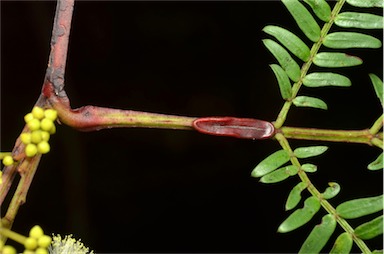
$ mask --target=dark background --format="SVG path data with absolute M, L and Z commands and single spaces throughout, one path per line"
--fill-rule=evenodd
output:
M 29 192 L 26 204 L 21 207 L 14 225 L 15 230 L 26 235 L 34 224 L 39 224 L 48 232 L 75 235 L 97 252 L 297 252 L 315 223 L 319 223 L 325 213 L 322 209 L 311 223 L 288 234 L 276 233 L 277 227 L 291 213 L 284 211 L 285 200 L 292 187 L 298 183 L 298 177 L 293 177 L 281 183 L 268 185 L 260 183 L 250 176 L 251 171 L 262 159 L 280 148 L 274 140 L 255 141 L 209 136 L 191 131 L 136 129 L 116 129 L 85 133 L 76 131 L 66 126 L 58 126 L 56 135 L 51 138 L 52 151 L 43 158 Z M 264 26 L 270 24 L 281 25 L 304 37 L 282 4 L 278 1 L 208 2 L 84 2 L 75 3 L 66 74 L 66 90 L 74 108 L 86 105 L 93 105 L 190 116 L 225 116 L 248 117 L 274 121 L 283 103 L 274 76 L 268 65 L 276 62 L 260 41 L 268 36 L 260 32 Z M 1 151 L 10 151 L 23 126 L 23 115 L 30 111 L 40 92 L 50 49 L 49 45 L 56 2 L 30 2 L 1 2 Z M 369 72 L 382 76 L 382 50 L 349 50 L 348 52 L 361 56 L 365 62 L 363 66 L 336 70 L 351 77 L 353 84 L 351 88 L 336 88 L 302 89 L 301 94 L 322 98 L 328 103 L 329 111 L 292 107 L 286 122 L 287 126 L 314 127 L 336 129 L 361 129 L 369 127 L 382 112 L 368 77 Z M 323 144 L 331 146 L 326 155 L 309 160 L 319 166 L 318 172 L 309 175 L 320 191 L 326 189 L 328 181 L 336 181 L 342 186 L 341 193 L 330 202 L 335 205 L 350 199 L 382 194 L 382 171 L 371 172 L 365 168 L 380 152 L 377 148 L 366 145 L 300 141 L 292 141 L 292 147 Z M 381 239 L 367 242 L 375 248 L 381 248 Z M 370 218 L 350 221 L 354 227 Z M 382 31 L 364 31 L 381 38 Z M 338 235 L 334 234 L 326 252 Z M 380 14 L 381 9 L 366 9 Z

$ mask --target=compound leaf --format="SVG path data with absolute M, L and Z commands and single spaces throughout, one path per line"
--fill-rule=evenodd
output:
M 359 65 L 363 63 L 362 59 L 358 57 L 349 55 L 344 53 L 323 52 L 321 53 L 316 54 L 313 60 L 314 64 L 321 67 L 328 67 L 332 68 L 336 67 L 346 67 L 355 66 Z
M 274 41 L 269 39 L 264 39 L 263 42 L 264 44 L 277 60 L 281 66 L 286 72 L 290 79 L 296 82 L 299 80 L 301 73 L 300 67 L 299 66 L 296 62 L 284 48 L 280 45 Z
M 325 191 L 322 193 L 322 197 L 325 199 L 330 199 L 336 196 L 340 191 L 340 185 L 338 183 L 334 182 L 330 182 L 328 183 L 329 187 L 327 187 Z
M 323 248 L 333 233 L 336 227 L 336 221 L 332 214 L 326 214 L 322 219 L 322 220 L 321 224 L 315 226 L 303 244 L 300 250 L 299 249 L 299 253 L 319 253 Z
M 372 36 L 360 33 L 352 32 L 335 32 L 329 34 L 325 36 L 323 43 L 324 46 L 331 48 L 343 49 L 348 48 L 380 48 L 382 44 L 380 40 Z
M 286 73 L 279 65 L 275 64 L 271 64 L 270 66 L 274 73 L 277 79 L 279 86 L 280 92 L 282 96 L 283 99 L 286 99 L 291 98 L 292 94 L 292 89 L 290 80 Z
M 321 206 L 319 200 L 312 196 L 305 200 L 303 208 L 295 210 L 278 228 L 278 232 L 283 233 L 289 232 L 298 228 L 302 226 L 311 220 L 313 216 L 317 213 Z
M 319 73 L 321 72 L 314 72 L 316 73 L 311 73 L 305 76 L 303 80 L 303 84 L 308 87 L 312 87 L 333 86 L 339 86 L 346 87 L 351 86 L 351 81 L 346 77 L 342 75 L 334 73 L 325 72 Z
M 318 25 L 313 17 L 307 9 L 297 0 L 282 0 L 283 3 L 291 14 L 295 20 L 299 27 L 310 40 L 314 42 L 318 41 L 321 33 L 319 25 Z
M 312 173 L 317 171 L 317 166 L 313 164 L 303 164 L 301 168 L 306 172 Z
M 303 182 L 301 182 L 295 186 L 290 192 L 286 202 L 285 207 L 286 210 L 290 210 L 296 207 L 299 202 L 300 202 L 301 198 L 301 192 L 305 189 L 307 188 L 307 184 Z
M 347 3 L 353 6 L 360 7 L 383 7 L 383 0 L 346 0 Z
M 298 171 L 298 169 L 297 167 L 293 165 L 289 165 L 282 168 L 280 168 L 268 174 L 261 177 L 260 182 L 265 183 L 274 183 L 282 181 L 286 179 L 290 176 L 296 175 Z
M 318 18 L 325 22 L 327 22 L 330 20 L 331 14 L 331 8 L 328 3 L 324 0 L 304 0 L 312 9 Z
M 381 16 L 368 13 L 347 12 L 343 12 L 338 14 L 335 19 L 335 24 L 341 27 L 352 28 L 373 29 L 382 29 L 383 27 L 383 17 Z
M 356 218 L 377 212 L 381 210 L 383 210 L 383 195 L 382 195 L 374 197 L 364 198 L 363 198 L 347 201 L 337 206 L 336 210 L 339 215 L 340 216 L 346 219 L 351 219 Z
M 354 232 L 355 232 L 356 236 L 364 240 L 372 239 L 373 238 L 379 235 L 383 234 L 383 215 L 380 216 L 372 220 L 357 227 Z
M 292 101 L 295 106 L 300 107 L 309 107 L 316 108 L 320 109 L 327 110 L 327 104 L 322 100 L 317 98 L 305 96 L 298 96 Z
M 251 175 L 254 177 L 260 177 L 265 175 L 273 171 L 286 163 L 290 160 L 290 157 L 288 153 L 284 150 L 279 150 L 270 155 L 258 164 L 252 172 Z
M 382 105 L 383 103 L 383 83 L 381 79 L 376 75 L 371 73 L 369 76 L 374 87 L 375 92 L 381 103 Z
M 336 240 L 330 252 L 330 254 L 339 254 L 350 253 L 351 247 L 352 249 L 353 241 L 352 237 L 349 233 L 345 232 L 341 234 L 340 234 Z
M 317 156 L 322 154 L 329 148 L 326 146 L 310 146 L 308 147 L 300 147 L 295 149 L 294 151 L 294 155 L 298 158 L 302 159 L 303 158 L 307 158 Z
M 264 27 L 263 31 L 268 34 L 272 35 L 273 36 L 284 46 L 297 57 L 304 61 L 308 61 L 310 54 L 310 50 L 308 47 L 301 39 L 291 32 L 281 27 L 270 25 L 265 27 Z
M 383 153 L 379 155 L 376 159 L 376 160 L 370 163 L 367 168 L 370 170 L 376 170 L 383 169 Z

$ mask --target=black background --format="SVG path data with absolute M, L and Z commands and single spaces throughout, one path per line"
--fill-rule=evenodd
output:
M 52 151 L 43 158 L 27 197 L 27 203 L 20 208 L 13 229 L 25 235 L 34 224 L 40 224 L 48 233 L 73 234 L 97 252 L 297 252 L 313 225 L 319 223 L 324 213 L 323 209 L 310 224 L 288 234 L 276 233 L 277 227 L 291 212 L 284 212 L 284 203 L 291 188 L 298 183 L 298 177 L 293 177 L 279 184 L 263 185 L 249 175 L 253 169 L 264 157 L 281 148 L 274 140 L 253 141 L 203 135 L 192 131 L 137 129 L 116 129 L 85 133 L 74 130 L 66 126 L 58 126 L 56 135 L 51 138 Z M 274 76 L 268 65 L 276 62 L 260 41 L 268 36 L 261 31 L 266 24 L 282 25 L 304 38 L 282 3 L 277 1 L 207 2 L 83 2 L 75 3 L 66 74 L 66 90 L 73 108 L 85 105 L 93 105 L 190 116 L 225 116 L 248 117 L 274 121 L 283 103 Z M 23 126 L 23 115 L 30 111 L 39 94 L 45 73 L 50 48 L 49 44 L 56 2 L 1 2 L 1 151 L 12 150 L 13 143 Z M 352 54 L 360 55 L 365 62 L 362 66 L 336 70 L 352 79 L 353 85 L 349 88 L 302 88 L 301 94 L 318 97 L 326 101 L 329 107 L 328 111 L 312 109 L 292 108 L 286 122 L 287 126 L 314 127 L 336 129 L 361 129 L 369 127 L 382 111 L 369 80 L 368 73 L 382 74 L 382 50 L 348 50 Z M 365 145 L 301 141 L 292 141 L 292 147 L 325 144 L 331 146 L 325 155 L 309 160 L 319 166 L 318 172 L 311 174 L 311 179 L 320 190 L 324 190 L 330 181 L 337 181 L 342 187 L 341 193 L 330 202 L 335 206 L 345 200 L 382 194 L 382 171 L 370 172 L 365 167 L 381 152 L 376 148 Z M 381 239 L 367 242 L 375 248 L 381 248 Z M 370 218 L 350 221 L 354 227 Z M 364 31 L 381 38 L 382 31 Z M 378 13 L 381 9 L 366 9 Z M 330 245 L 338 235 L 334 233 Z

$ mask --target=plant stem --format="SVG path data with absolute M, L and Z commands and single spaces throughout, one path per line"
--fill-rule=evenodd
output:
M 282 127 L 279 131 L 283 134 L 285 138 L 291 139 L 312 140 L 316 140 L 338 142 L 360 143 L 364 144 L 373 145 L 378 145 L 377 141 L 374 144 L 373 140 L 375 136 L 371 134 L 370 130 L 367 129 L 363 130 L 332 130 L 322 129 L 308 128 L 286 127 Z M 382 148 L 382 144 L 378 147 Z
M 24 244 L 27 239 L 28 238 L 9 229 L 2 227 L 0 227 L 0 234 L 2 238 L 9 238 L 21 244 Z
M 321 31 L 321 35 L 319 40 L 315 43 L 313 45 L 310 52 L 310 57 L 308 61 L 304 63 L 301 69 L 301 75 L 299 81 L 295 83 L 292 87 L 292 97 L 285 102 L 274 124 L 276 129 L 280 128 L 284 123 L 286 119 L 288 112 L 292 104 L 292 100 L 296 97 L 303 83 L 303 78 L 306 76 L 309 69 L 313 62 L 314 57 L 318 52 L 323 42 L 323 40 L 328 33 L 332 25 L 333 25 L 334 19 L 340 11 L 342 7 L 346 0 L 339 0 L 335 5 L 331 13 L 331 18 L 329 22 L 325 23 Z
M 375 122 L 372 126 L 369 131 L 371 134 L 375 134 L 378 133 L 383 126 L 383 115 L 381 115 Z
M 337 213 L 335 208 L 328 202 L 311 182 L 306 172 L 302 170 L 301 165 L 296 156 L 291 156 L 291 163 L 299 168 L 298 175 L 300 177 L 301 181 L 305 183 L 309 192 L 320 201 L 321 204 L 324 209 L 335 218 L 338 223 L 345 231 L 351 235 L 354 241 L 358 246 L 363 253 L 372 253 L 368 247 L 363 240 L 359 238 L 354 234 L 354 230 L 345 219 L 341 218 Z M 275 137 L 279 142 L 283 149 L 287 151 L 288 153 L 294 155 L 293 151 L 290 146 L 287 139 L 280 133 L 276 133 Z

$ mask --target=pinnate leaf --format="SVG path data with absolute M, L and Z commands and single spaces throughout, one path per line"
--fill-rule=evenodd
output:
M 373 29 L 382 29 L 383 27 L 383 17 L 381 16 L 368 13 L 347 12 L 343 12 L 338 14 L 335 19 L 335 24 L 341 27 L 352 28 Z
M 298 158 L 302 159 L 303 158 L 307 158 L 317 156 L 322 154 L 329 148 L 326 146 L 310 146 L 308 147 L 300 147 L 295 149 L 294 151 L 294 155 Z
M 260 177 L 265 175 L 275 170 L 286 163 L 290 160 L 290 157 L 288 153 L 284 150 L 279 150 L 270 155 L 258 164 L 252 172 L 251 175 L 254 177 Z
M 319 200 L 312 196 L 305 200 L 303 208 L 295 210 L 278 228 L 278 232 L 283 233 L 289 232 L 298 228 L 302 226 L 311 220 L 313 216 L 317 213 L 321 206 Z
M 380 216 L 370 221 L 359 226 L 355 229 L 355 232 L 356 236 L 364 240 L 372 239 L 373 238 L 382 234 L 383 234 L 383 215 Z
M 336 48 L 340 49 L 351 48 L 380 48 L 382 44 L 380 40 L 372 36 L 360 33 L 352 32 L 335 32 L 329 34 L 324 38 L 323 45 L 330 48 Z
M 309 107 L 316 108 L 320 109 L 327 110 L 327 104 L 323 101 L 320 99 L 312 97 L 304 96 L 298 96 L 292 101 L 295 106 L 300 107 Z
M 316 54 L 313 60 L 314 64 L 321 67 L 329 67 L 331 68 L 356 66 L 361 64 L 364 62 L 359 57 L 353 56 L 343 53 L 325 52 L 320 53 Z
M 334 182 L 330 182 L 328 187 L 326 189 L 322 194 L 322 197 L 325 199 L 330 199 L 336 196 L 340 191 L 340 185 L 338 183 Z
M 299 27 L 310 40 L 314 42 L 318 41 L 321 33 L 319 25 L 318 25 L 313 17 L 307 9 L 297 0 L 282 0 L 283 3 L 291 14 L 295 20 Z
M 322 220 L 321 224 L 315 226 L 303 244 L 300 250 L 299 249 L 299 253 L 319 253 L 323 248 L 333 233 L 336 227 L 336 221 L 332 214 L 326 214 L 322 219 Z
M 292 87 L 289 78 L 286 73 L 279 65 L 275 64 L 271 64 L 270 66 L 274 73 L 277 79 L 279 85 L 280 91 L 281 94 L 283 99 L 286 99 L 291 98 L 292 94 Z
M 383 195 L 382 195 L 374 197 L 364 198 L 363 198 L 347 201 L 337 206 L 336 210 L 339 215 L 340 216 L 346 219 L 351 219 L 360 217 L 377 212 L 381 210 L 383 210 Z
M 304 61 L 308 61 L 310 54 L 310 50 L 308 47 L 301 39 L 291 32 L 281 27 L 277 26 L 270 25 L 265 27 L 264 27 L 263 31 L 268 34 L 272 35 L 273 36 L 284 46 L 297 57 Z
M 305 76 L 303 80 L 303 84 L 308 87 L 314 87 L 333 86 L 339 86 L 346 87 L 351 86 L 351 81 L 346 77 L 342 75 L 334 73 L 326 72 L 314 72 L 316 73 L 311 73 Z
M 284 48 L 279 44 L 272 40 L 268 39 L 264 39 L 263 42 L 264 44 L 277 60 L 281 66 L 286 72 L 290 79 L 296 82 L 299 80 L 301 73 L 300 67 L 299 66 L 296 62 Z
M 325 22 L 327 22 L 330 20 L 331 14 L 331 8 L 328 3 L 324 0 L 304 0 L 312 9 L 318 18 Z
M 383 153 L 379 155 L 376 159 L 376 160 L 370 163 L 367 168 L 370 170 L 376 170 L 383 169 Z
M 381 79 L 376 75 L 371 73 L 369 76 L 374 87 L 375 92 L 381 103 L 382 105 L 383 103 L 383 83 Z
M 298 169 L 297 167 L 293 165 L 291 165 L 281 168 L 278 169 L 268 174 L 261 177 L 260 182 L 265 183 L 274 183 L 282 181 L 286 179 L 290 176 L 296 175 L 298 171 Z
M 347 3 L 353 6 L 360 7 L 383 7 L 383 0 L 346 0 Z
M 303 164 L 301 168 L 306 172 L 312 173 L 317 171 L 317 166 L 313 164 L 305 163 L 307 164 Z
M 330 252 L 330 254 L 339 254 L 350 253 L 351 247 L 352 249 L 353 241 L 352 237 L 349 233 L 345 232 L 341 234 L 340 234 L 336 240 Z
M 300 202 L 301 198 L 301 192 L 305 189 L 307 188 L 307 184 L 303 182 L 301 182 L 295 186 L 290 192 L 286 202 L 285 207 L 286 210 L 290 210 L 296 207 L 299 202 Z

